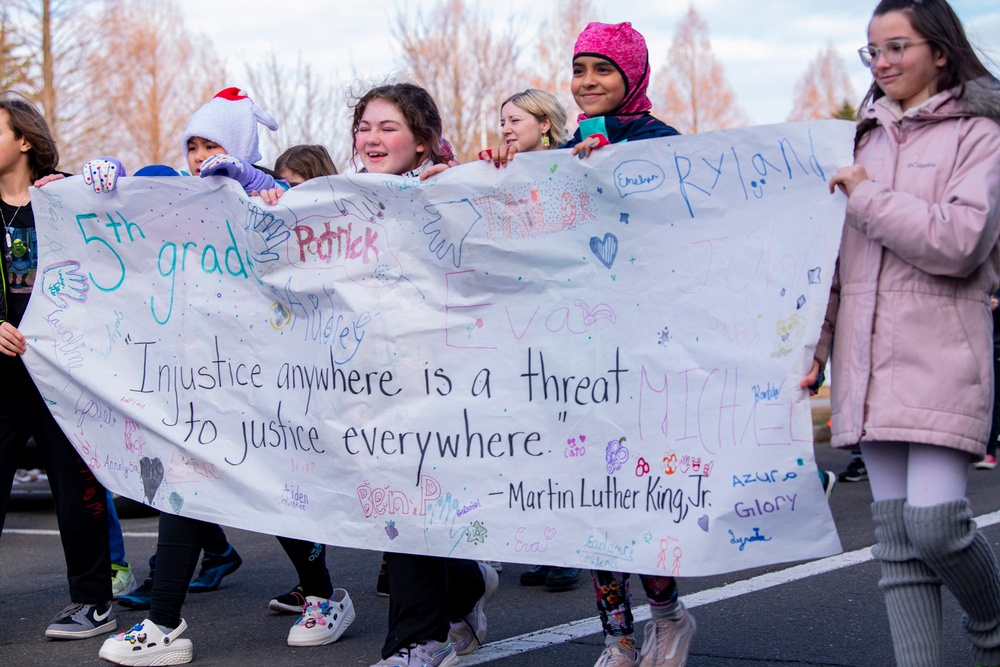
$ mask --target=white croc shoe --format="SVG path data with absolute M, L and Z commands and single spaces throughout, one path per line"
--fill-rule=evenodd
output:
M 178 627 L 168 633 L 163 633 L 158 626 L 146 618 L 126 632 L 113 635 L 104 642 L 99 653 L 100 658 L 119 665 L 142 667 L 186 664 L 193 660 L 193 645 L 190 639 L 178 638 L 187 628 L 186 622 L 182 619 Z
M 315 596 L 307 596 L 302 614 L 289 631 L 287 642 L 289 646 L 297 647 L 326 645 L 335 642 L 353 622 L 356 616 L 352 601 L 345 589 L 334 589 L 332 600 Z

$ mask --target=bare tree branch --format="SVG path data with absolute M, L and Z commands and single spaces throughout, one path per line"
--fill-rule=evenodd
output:
M 482 15 L 478 1 L 468 4 L 463 0 L 442 0 L 426 16 L 419 8 L 414 18 L 407 17 L 404 11 L 398 8 L 392 31 L 401 48 L 403 60 L 415 82 L 427 88 L 439 106 L 446 135 L 463 161 L 473 159 L 482 147 L 498 140 L 498 127 L 493 110 L 503 97 L 516 90 L 518 54 L 521 48 L 512 20 L 502 32 L 493 33 L 487 16 Z
M 707 24 L 692 7 L 677 26 L 669 52 L 667 64 L 659 70 L 654 79 L 654 87 L 660 94 L 653 94 L 654 112 L 683 133 L 717 130 L 746 125 L 749 119 L 737 104 L 735 95 L 725 76 L 722 66 L 712 53 Z
M 600 20 L 599 14 L 591 0 L 560 0 L 554 4 L 552 18 L 541 22 L 536 39 L 536 53 L 529 82 L 531 86 L 551 92 L 566 108 L 569 120 L 567 130 L 571 132 L 577 127 L 576 117 L 578 110 L 571 91 L 573 49 L 578 36 L 589 23 Z
M 108 129 L 86 112 L 89 100 L 87 78 L 81 75 L 96 45 L 94 8 L 84 0 L 18 0 L 14 3 L 25 37 L 25 46 L 31 54 L 32 72 L 27 92 L 28 96 L 40 105 L 49 127 L 59 146 L 61 165 L 75 164 L 78 153 L 74 151 L 90 142 L 100 142 L 108 133 Z
M 25 93 L 31 88 L 31 76 L 32 62 L 30 50 L 26 48 L 27 40 L 24 34 L 14 22 L 9 9 L 5 5 L 0 11 L 0 90 L 8 90 L 17 89 Z
M 160 163 L 187 167 L 180 142 L 181 134 L 192 113 L 224 85 L 223 71 L 208 42 L 192 36 L 187 29 L 174 0 L 118 0 L 109 4 L 100 28 L 102 49 L 106 52 L 117 54 L 118 62 L 127 62 L 128 66 L 105 67 L 102 59 L 89 63 L 87 73 L 91 83 L 91 93 L 99 100 L 113 100 L 113 104 L 103 104 L 103 112 L 114 122 L 115 131 L 98 153 L 116 155 L 134 170 L 147 164 Z
M 347 165 L 351 152 L 349 143 L 345 138 L 349 136 L 350 114 L 343 90 L 314 72 L 312 66 L 303 62 L 300 54 L 294 68 L 280 65 L 275 51 L 271 50 L 260 63 L 247 63 L 246 72 L 250 96 L 279 121 L 279 129 L 276 133 L 268 132 L 262 135 L 261 150 L 267 164 L 273 164 L 275 158 L 289 147 L 300 144 L 320 144 L 327 147 L 339 169 Z

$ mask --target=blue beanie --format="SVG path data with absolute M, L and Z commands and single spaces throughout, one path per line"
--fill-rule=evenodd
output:
M 180 174 L 174 169 L 168 166 L 160 164 L 144 166 L 135 172 L 134 176 L 154 176 L 158 177 L 163 176 L 179 176 Z

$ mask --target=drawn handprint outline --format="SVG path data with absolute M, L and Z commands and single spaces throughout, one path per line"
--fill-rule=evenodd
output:
M 473 204 L 467 198 L 456 201 L 441 202 L 425 206 L 425 210 L 435 217 L 423 226 L 422 232 L 429 237 L 428 248 L 433 255 L 442 260 L 451 255 L 451 262 L 455 268 L 461 268 L 463 245 L 465 240 L 482 216 Z M 441 212 L 445 207 L 449 207 L 450 211 L 447 217 L 451 222 L 452 230 L 445 225 L 445 217 Z
M 68 260 L 45 267 L 42 272 L 42 292 L 54 305 L 63 310 L 69 305 L 65 299 L 82 303 L 86 302 L 90 286 L 86 276 L 79 272 L 81 264 L 74 260 Z
M 292 235 L 283 219 L 277 218 L 271 212 L 265 211 L 253 203 L 248 208 L 246 221 L 244 228 L 246 232 L 248 250 L 247 255 L 252 267 L 279 261 L 282 257 L 275 249 L 285 244 Z
M 447 555 L 449 556 L 460 543 L 468 529 L 468 525 L 455 526 L 458 519 L 457 512 L 460 506 L 458 498 L 453 498 L 450 492 L 443 497 L 437 497 L 424 519 L 424 538 L 429 552 L 430 546 L 428 535 L 432 527 L 436 522 L 448 525 L 449 539 L 453 540 L 453 544 Z

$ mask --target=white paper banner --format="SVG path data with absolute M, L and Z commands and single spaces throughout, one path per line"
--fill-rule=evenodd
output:
M 168 511 L 247 529 L 351 547 L 675 575 L 705 575 L 836 553 L 841 549 L 813 461 L 810 404 L 799 384 L 822 326 L 846 201 L 826 191 L 832 172 L 850 162 L 852 123 L 819 121 L 652 140 L 603 148 L 582 161 L 561 150 L 520 155 L 505 171 L 483 162 L 454 168 L 429 182 L 363 173 L 316 180 L 288 192 L 274 209 L 250 199 L 228 178 L 124 178 L 111 195 L 96 195 L 76 176 L 32 192 L 41 252 L 33 298 L 21 328 L 31 343 L 25 361 L 74 445 L 108 489 Z

